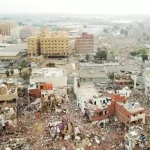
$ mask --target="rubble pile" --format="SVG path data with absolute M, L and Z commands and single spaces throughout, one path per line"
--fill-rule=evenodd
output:
M 12 138 L 14 139 L 10 139 L 6 142 L 2 144 L 5 145 L 0 149 L 4 150 L 32 150 L 30 146 L 29 145 L 26 140 L 17 138 Z

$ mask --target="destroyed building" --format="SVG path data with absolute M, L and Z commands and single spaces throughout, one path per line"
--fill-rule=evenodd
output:
M 128 131 L 125 135 L 125 146 L 126 150 L 142 149 L 146 149 L 147 143 L 147 135 L 142 129 L 137 126 L 133 126 L 135 127 L 131 127 L 129 131 L 129 133 Z
M 145 123 L 145 117 L 144 108 L 140 106 L 141 105 L 137 102 L 128 102 L 128 99 L 130 95 L 131 91 L 128 91 L 130 90 L 124 88 L 124 89 L 116 91 L 107 91 L 102 93 L 98 93 L 98 92 L 94 86 L 94 84 L 90 82 L 79 82 L 77 79 L 74 83 L 74 91 L 76 95 L 77 99 L 77 104 L 78 108 L 82 111 L 82 113 L 86 115 L 90 122 L 91 121 L 99 121 L 109 119 L 109 118 L 114 116 L 121 122 L 128 126 L 133 125 L 131 124 Z
M 8 80 L 3 80 L 0 84 L 0 105 L 1 103 L 0 108 L 0 123 L 4 128 L 6 122 L 8 124 L 13 124 L 17 122 L 15 121 L 16 115 L 16 110 L 18 97 L 17 90 L 17 86 L 15 81 L 10 79 Z

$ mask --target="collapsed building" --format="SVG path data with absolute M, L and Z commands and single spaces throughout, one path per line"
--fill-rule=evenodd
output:
M 28 88 L 29 98 L 29 103 L 36 104 L 36 105 L 44 110 L 47 110 L 48 106 L 52 108 L 54 111 L 56 105 L 58 109 L 59 108 L 60 108 L 62 103 L 65 101 L 63 100 L 68 98 L 67 93 L 67 76 L 65 70 L 56 68 L 43 68 L 41 69 L 36 69 L 32 71 L 32 74 L 30 80 L 30 84 Z M 59 109 L 56 110 L 59 111 Z
M 131 127 L 129 131 L 129 133 L 128 131 L 125 135 L 125 146 L 126 150 L 142 149 L 146 149 L 147 143 L 148 145 L 147 138 L 147 134 L 142 130 L 143 129 L 137 126 L 133 126 L 135 127 Z
M 126 88 L 124 88 L 121 90 L 111 91 L 107 91 L 100 93 L 97 90 L 94 86 L 94 84 L 90 82 L 79 82 L 77 79 L 74 83 L 74 91 L 76 95 L 77 99 L 77 104 L 78 108 L 82 111 L 83 115 L 84 113 L 87 117 L 88 121 L 100 121 L 100 122 L 104 120 L 104 124 L 105 123 L 109 120 L 109 118 L 115 117 L 122 123 L 129 127 L 131 125 L 141 123 L 145 124 L 145 117 L 144 108 L 140 106 L 141 105 L 137 102 L 129 102 L 128 99 L 130 95 L 131 91 Z
M 10 80 L 1 80 L 0 87 L 0 122 L 3 128 L 6 124 L 12 126 L 10 125 L 15 126 L 16 122 L 16 116 L 17 110 L 16 110 L 18 98 L 17 90 L 17 86 L 16 82 L 12 79 L 8 79 Z

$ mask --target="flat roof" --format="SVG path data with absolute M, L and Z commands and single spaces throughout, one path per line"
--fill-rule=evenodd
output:
M 18 44 L 13 44 L 9 45 L 2 49 L 0 49 L 0 52 L 3 52 L 1 53 L 6 52 L 10 53 L 19 52 L 26 52 L 27 47 L 27 43 L 22 43 Z M 13 54 L 12 53 L 12 55 L 13 55 Z
M 106 73 L 102 71 L 101 73 L 100 70 L 94 70 L 93 74 L 92 72 L 91 72 L 87 69 L 85 70 L 80 70 L 80 74 L 79 72 L 81 78 L 82 77 L 85 78 L 83 77 L 88 78 L 108 78 L 107 74 Z
M 143 107 L 142 108 L 138 102 L 126 102 L 128 103 L 117 102 L 117 103 L 125 108 L 128 112 L 132 113 L 136 113 L 136 112 L 145 110 Z
M 0 51 L 0 55 L 1 57 L 4 56 L 11 56 L 9 57 L 13 56 L 17 56 L 20 52 L 10 52 L 4 51 Z
M 62 77 L 66 75 L 66 71 L 64 69 L 56 68 L 41 68 L 37 69 L 33 69 L 32 72 L 32 76 L 33 78 L 37 76 L 38 77 L 39 76 L 43 76 L 48 78 L 49 77 Z

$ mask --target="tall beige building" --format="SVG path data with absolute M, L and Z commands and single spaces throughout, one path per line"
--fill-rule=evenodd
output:
M 48 33 L 50 32 L 43 31 L 42 33 L 37 36 L 29 37 L 27 41 L 28 45 L 28 56 L 33 56 L 42 55 L 46 57 L 46 58 L 57 57 L 67 57 L 69 54 L 69 38 L 67 32 L 54 32 Z
M 0 23 L 0 34 L 4 35 L 2 36 L 9 35 L 11 34 L 11 29 L 15 28 L 17 25 L 16 23 L 6 22 L 2 22 L 4 23 Z

